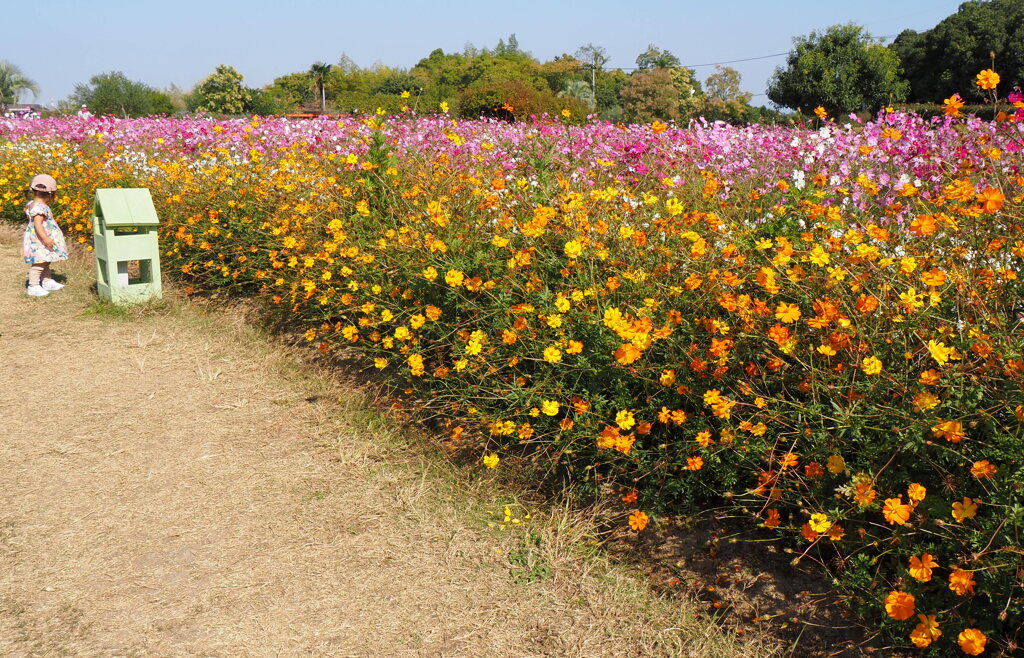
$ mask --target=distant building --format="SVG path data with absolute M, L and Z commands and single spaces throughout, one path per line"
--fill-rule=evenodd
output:
M 34 104 L 12 104 L 7 106 L 6 113 L 9 116 L 18 117 L 22 117 L 33 114 L 37 115 L 41 115 L 44 109 L 42 105 Z

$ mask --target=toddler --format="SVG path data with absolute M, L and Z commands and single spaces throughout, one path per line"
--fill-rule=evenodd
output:
M 27 295 L 35 297 L 45 297 L 52 291 L 65 287 L 51 277 L 50 263 L 68 260 L 68 252 L 64 236 L 48 204 L 54 199 L 57 187 L 55 179 L 51 175 L 39 174 L 32 179 L 30 189 L 34 197 L 26 206 L 25 211 L 28 218 L 23 238 L 23 255 L 25 262 L 29 265 Z

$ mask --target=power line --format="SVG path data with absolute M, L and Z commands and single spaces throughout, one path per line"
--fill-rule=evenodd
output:
M 717 62 L 697 64 L 681 64 L 676 67 L 668 67 L 671 68 L 695 68 L 745 62 L 773 58 L 793 54 L 796 50 L 790 50 L 784 52 L 766 55 Z M 608 67 L 612 69 L 624 71 L 632 71 L 639 70 L 641 67 Z M 894 39 L 897 35 L 885 35 L 876 38 L 880 40 L 889 39 Z

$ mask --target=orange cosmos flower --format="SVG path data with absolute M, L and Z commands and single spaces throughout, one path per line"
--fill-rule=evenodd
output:
M 982 204 L 983 212 L 992 213 L 996 212 L 1002 208 L 1005 197 L 1000 191 L 992 187 L 988 187 L 977 195 L 978 202 Z
M 913 483 L 908 486 L 908 497 L 915 505 L 925 499 L 927 491 L 925 487 L 918 483 Z
M 943 285 L 948 277 L 945 272 L 937 268 L 934 268 L 922 273 L 921 278 L 923 283 L 931 287 L 937 287 Z
M 629 516 L 629 524 L 632 529 L 637 532 L 643 531 L 647 526 L 649 522 L 649 516 L 640 510 L 636 510 Z
M 626 504 L 631 504 L 636 502 L 638 498 L 638 493 L 635 491 L 630 491 L 620 497 L 621 501 Z
M 845 531 L 843 527 L 837 524 L 832 524 L 828 530 L 827 535 L 831 541 L 838 541 L 842 540 L 845 535 Z
M 954 443 L 959 443 L 965 436 L 961 421 L 943 421 L 932 427 L 933 436 L 937 438 L 944 438 L 948 441 Z
M 1000 75 L 991 69 L 985 69 L 977 74 L 976 79 L 976 83 L 978 87 L 984 90 L 994 90 L 998 85 L 1000 81 Z
M 642 352 L 631 343 L 624 343 L 620 348 L 615 351 L 614 355 L 616 359 L 620 364 L 627 365 L 633 363 L 641 358 Z
M 883 508 L 883 515 L 886 521 L 893 525 L 905 525 L 909 519 L 912 510 L 910 506 L 902 503 L 902 496 L 895 498 L 890 498 L 885 500 Z
M 929 553 L 923 553 L 919 559 L 917 556 L 911 556 L 909 560 L 909 571 L 911 576 L 916 580 L 920 582 L 927 582 L 931 580 L 932 576 L 932 570 L 939 565 Z
M 929 615 L 919 614 L 917 618 L 921 621 L 910 634 L 910 638 L 913 644 L 919 648 L 923 648 L 928 646 L 942 635 L 942 633 L 936 620 L 936 615 Z
M 854 489 L 854 498 L 860 507 L 867 507 L 871 505 L 876 497 L 877 493 L 873 488 L 870 483 L 863 482 L 857 484 Z
M 974 477 L 978 479 L 991 479 L 997 472 L 997 468 L 986 460 L 975 461 L 970 471 Z
M 955 117 L 960 116 L 960 109 L 965 105 L 959 94 L 954 94 L 950 97 L 943 100 L 944 105 L 943 110 L 945 115 Z
M 949 589 L 959 595 L 963 596 L 969 593 L 973 594 L 976 583 L 973 577 L 973 572 L 959 569 L 955 569 L 950 573 L 949 580 Z
M 918 218 L 914 219 L 910 224 L 910 232 L 921 237 L 934 233 L 939 225 L 935 222 L 935 218 L 930 215 L 918 215 Z
M 778 510 L 774 509 L 768 509 L 765 516 L 764 526 L 770 528 L 775 528 L 779 526 L 781 522 L 780 517 Z
M 952 515 L 957 522 L 962 523 L 965 519 L 974 518 L 977 512 L 977 503 L 969 497 L 964 497 L 962 502 L 955 502 L 952 506 Z
M 824 107 L 818 106 L 814 109 L 814 113 L 819 119 L 823 120 L 827 118 L 827 112 Z
M 978 655 L 984 652 L 987 642 L 987 638 L 979 629 L 973 628 L 968 628 L 961 632 L 958 637 L 958 643 L 961 649 L 965 654 L 972 655 Z
M 818 479 L 824 476 L 824 470 L 821 464 L 815 461 L 816 462 L 811 462 L 805 465 L 804 470 L 806 476 L 813 479 Z
M 813 529 L 810 523 L 805 523 L 801 529 L 801 534 L 804 539 L 811 542 L 815 541 L 819 537 L 819 533 Z
M 901 621 L 909 618 L 914 614 L 915 608 L 915 601 L 914 596 L 906 592 L 894 590 L 889 593 L 884 601 L 885 610 L 890 617 Z

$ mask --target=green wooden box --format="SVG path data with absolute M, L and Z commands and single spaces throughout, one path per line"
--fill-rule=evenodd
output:
M 116 304 L 131 304 L 159 298 L 162 294 L 157 229 L 159 221 L 149 190 L 144 188 L 132 188 L 114 189 L 102 188 L 96 190 L 93 214 L 94 247 L 97 267 L 97 292 L 100 297 Z

